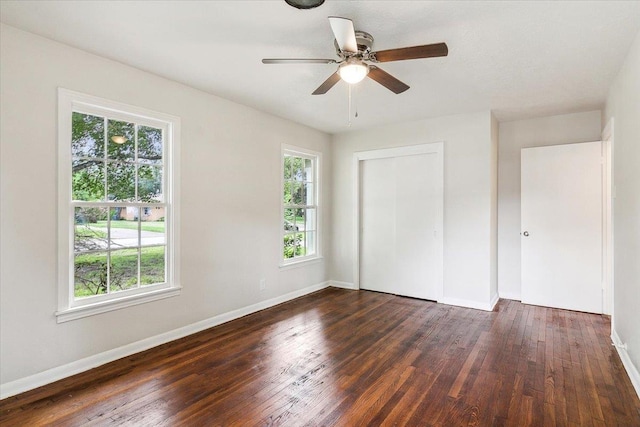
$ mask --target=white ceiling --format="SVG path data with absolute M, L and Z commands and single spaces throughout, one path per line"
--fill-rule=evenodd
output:
M 1 1 L 0 16 L 5 23 L 165 77 L 211 93 L 331 133 L 423 118 L 493 109 L 499 121 L 602 108 L 609 87 L 640 28 L 640 1 L 539 1 L 519 2 L 495 1 L 329 1 L 314 10 L 296 10 L 281 0 L 243 1 Z M 379 66 L 412 87 L 398 96 L 368 78 L 354 92 L 359 115 L 349 129 L 347 85 L 340 81 L 328 94 L 314 97 L 310 93 L 336 69 L 336 65 L 265 65 L 260 62 L 263 57 L 334 58 L 333 38 L 327 17 L 331 15 L 353 18 L 356 29 L 370 32 L 375 38 L 373 51 L 446 41 L 449 48 L 449 57 L 384 63 Z

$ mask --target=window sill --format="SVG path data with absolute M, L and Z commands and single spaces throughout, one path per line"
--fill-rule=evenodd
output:
M 285 270 L 302 267 L 307 265 L 319 263 L 324 260 L 322 256 L 316 256 L 316 257 L 295 261 L 289 262 L 285 264 L 280 264 L 279 266 L 280 270 Z
M 57 323 L 61 323 L 116 310 L 131 306 L 145 303 L 179 295 L 182 288 L 179 286 L 125 297 L 116 300 L 104 301 L 97 303 L 74 307 L 58 311 L 55 314 L 57 318 Z

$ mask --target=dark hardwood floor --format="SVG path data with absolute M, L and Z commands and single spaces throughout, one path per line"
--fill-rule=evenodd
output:
M 301 425 L 522 426 L 640 426 L 640 402 L 609 339 L 610 325 L 608 317 L 532 306 L 502 299 L 492 313 L 365 291 L 350 291 L 331 288 L 161 346 L 0 402 L 0 425 L 186 425 L 190 426 Z

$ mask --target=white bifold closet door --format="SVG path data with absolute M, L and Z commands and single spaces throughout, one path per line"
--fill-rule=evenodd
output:
M 440 196 L 439 189 L 437 155 L 429 153 L 367 160 L 362 160 L 360 168 L 360 216 L 360 288 L 406 296 L 434 300 L 438 299 L 437 274 L 441 261 L 436 254 L 437 246 L 436 236 L 439 204 L 436 198 Z
M 602 165 L 601 142 L 593 142 L 521 149 L 521 258 L 522 302 L 524 303 L 596 313 L 603 312 L 602 244 L 603 220 Z

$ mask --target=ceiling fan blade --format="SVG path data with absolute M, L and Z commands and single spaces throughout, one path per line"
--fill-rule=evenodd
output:
M 332 59 L 304 59 L 292 58 L 288 59 L 270 58 L 265 58 L 267 59 L 262 59 L 262 63 L 267 64 L 300 64 L 305 63 L 324 64 L 328 64 L 337 63 L 337 61 Z
M 370 65 L 370 70 L 367 76 L 380 84 L 390 90 L 396 94 L 402 93 L 410 88 L 409 86 L 374 65 Z
M 339 48 L 343 51 L 357 53 L 358 49 L 353 23 L 350 19 L 339 17 L 330 16 L 329 18 L 330 24 Z
M 340 75 L 336 72 L 333 74 L 318 87 L 312 94 L 313 95 L 319 95 L 324 94 L 329 90 L 340 80 Z
M 374 52 L 376 60 L 379 62 L 385 62 L 402 60 L 426 58 L 448 56 L 448 48 L 446 43 L 437 43 L 434 44 L 386 50 Z

